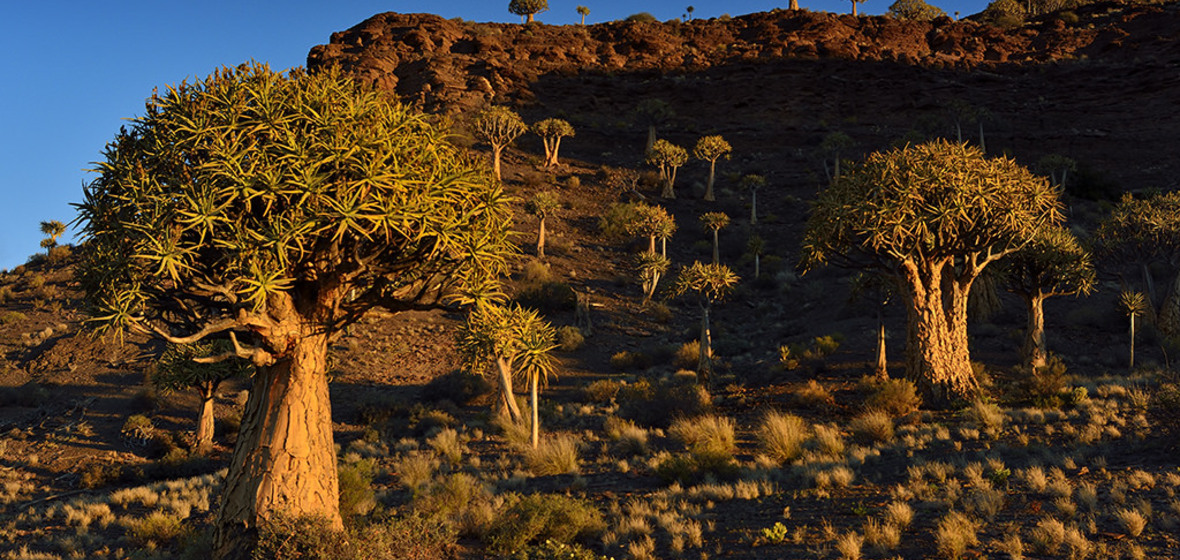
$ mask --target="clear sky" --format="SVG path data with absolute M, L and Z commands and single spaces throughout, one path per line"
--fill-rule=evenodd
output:
M 310 47 L 328 42 L 332 32 L 346 29 L 382 11 L 434 13 L 476 21 L 519 22 L 519 18 L 507 12 L 508 0 L 288 0 L 283 2 L 256 0 L 69 0 L 5 1 L 0 14 L 0 232 L 0 269 L 12 269 L 40 250 L 39 222 L 49 220 L 71 221 L 76 213 L 69 204 L 81 200 L 82 184 L 94 178 L 87 171 L 126 119 L 143 113 L 144 100 L 155 87 L 178 83 L 187 77 L 207 75 L 217 67 L 255 60 L 267 62 L 278 70 L 303 65 Z M 547 24 L 577 24 L 576 5 L 587 5 L 591 11 L 586 23 L 612 21 L 644 10 L 663 20 L 681 17 L 692 2 L 696 18 L 743 14 L 787 6 L 788 1 L 754 0 L 706 1 L 692 0 L 629 2 L 618 0 L 549 0 L 550 10 L 537 18 Z M 927 0 L 950 13 L 958 10 L 965 16 L 983 10 L 986 0 Z M 815 11 L 849 12 L 847 0 L 800 0 L 801 7 Z M 882 14 L 893 0 L 869 0 L 859 7 L 862 14 Z M 65 241 L 72 241 L 73 229 Z

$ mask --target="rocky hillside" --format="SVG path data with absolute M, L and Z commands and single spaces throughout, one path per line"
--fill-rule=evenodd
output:
M 968 107 L 982 114 L 986 141 L 991 152 L 1006 151 L 1028 164 L 1051 152 L 1076 158 L 1100 189 L 1176 188 L 1180 161 L 1160 161 L 1160 146 L 1176 145 L 1180 131 L 1180 6 L 1104 4 L 1077 9 L 1077 18 L 1048 16 L 1023 28 L 1006 31 L 977 21 L 900 22 L 889 18 L 786 11 L 752 14 L 735 18 L 658 23 L 615 22 L 586 26 L 563 26 L 474 23 L 423 14 L 382 13 L 331 37 L 331 43 L 312 48 L 307 63 L 312 68 L 336 63 L 429 110 L 452 113 L 491 102 L 511 102 L 528 117 L 563 115 L 580 128 L 570 150 L 592 162 L 623 164 L 636 153 L 603 155 L 632 124 L 627 117 L 639 99 L 655 97 L 671 103 L 680 117 L 667 128 L 670 138 L 708 128 L 732 137 L 737 154 L 774 151 L 774 157 L 748 161 L 762 171 L 793 182 L 813 176 L 817 168 L 808 158 L 825 134 L 839 129 L 853 137 L 861 151 L 876 149 L 902 137 L 947 136 L 953 129 L 953 107 Z

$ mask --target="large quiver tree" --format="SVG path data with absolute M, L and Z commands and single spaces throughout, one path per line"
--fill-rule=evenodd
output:
M 1022 247 L 1042 229 L 1059 223 L 1062 219 L 1057 191 L 1046 181 L 1007 158 L 985 158 L 980 149 L 944 140 L 872 154 L 821 193 L 808 220 L 803 247 L 804 267 L 835 261 L 849 266 L 874 268 L 897 279 L 908 308 L 906 375 L 920 386 L 928 402 L 942 403 L 974 396 L 979 386 L 970 365 L 967 331 L 967 301 L 972 284 L 988 264 Z
M 89 248 L 78 270 L 96 322 L 106 329 L 143 331 L 178 344 L 233 336 L 233 356 L 250 359 L 258 367 L 224 488 L 214 538 L 217 558 L 250 558 L 259 522 L 274 515 L 315 515 L 341 527 L 327 377 L 328 344 L 371 307 L 380 306 L 394 312 L 435 306 L 456 290 L 488 284 L 487 278 L 503 273 L 511 219 L 504 195 L 484 168 L 446 141 L 446 132 L 375 89 L 356 84 L 335 70 L 310 75 L 298 69 L 284 75 L 258 64 L 223 70 L 149 98 L 145 115 L 136 119 L 109 144 L 78 209 Z

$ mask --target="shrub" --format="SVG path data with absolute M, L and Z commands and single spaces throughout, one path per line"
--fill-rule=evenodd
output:
M 603 379 L 592 382 L 583 389 L 583 394 L 586 401 L 600 403 L 608 403 L 616 398 L 623 386 L 619 381 L 608 379 Z
M 460 406 L 465 406 L 474 403 L 491 394 L 493 390 L 493 386 L 481 376 L 461 370 L 456 370 L 434 378 L 423 387 L 421 396 L 424 401 L 433 402 L 448 400 Z
M 1180 385 L 1172 383 L 1166 383 L 1157 388 L 1152 394 L 1149 401 L 1149 409 L 1152 422 L 1175 441 L 1180 441 Z
M 736 448 L 734 422 L 729 418 L 709 415 L 695 418 L 681 418 L 674 421 L 669 429 L 669 435 L 684 444 L 690 452 L 696 454 L 707 453 L 732 455 Z
M 375 462 L 371 459 L 364 459 L 351 463 L 338 465 L 339 505 L 341 514 L 346 518 L 366 515 L 375 507 L 374 494 L 372 486 L 375 469 Z
M 861 443 L 883 443 L 891 441 L 894 436 L 894 427 L 892 418 L 885 412 L 878 410 L 871 410 L 863 413 L 852 420 L 850 424 L 850 429 L 853 435 L 853 439 Z
M 434 436 L 427 440 L 427 444 L 442 458 L 452 465 L 456 465 L 461 461 L 463 452 L 463 445 L 459 440 L 457 431 L 451 428 L 447 428 L 438 432 Z
M 622 388 L 618 396 L 620 405 L 619 416 L 632 420 L 643 426 L 665 428 L 669 426 L 673 418 L 697 416 L 708 413 L 712 406 L 711 398 L 703 387 L 693 384 L 678 384 L 663 382 L 653 385 L 645 379 Z
M 730 453 L 703 453 L 687 453 L 668 456 L 658 464 L 655 470 L 658 476 L 669 483 L 674 482 L 684 485 L 697 483 L 708 477 L 718 480 L 737 480 L 741 469 Z
M 433 520 L 451 527 L 464 527 L 471 529 L 470 534 L 478 534 L 480 528 L 467 521 L 490 502 L 491 495 L 482 482 L 467 473 L 459 472 L 440 477 L 417 494 L 412 503 L 412 510 L 428 515 Z
M 937 525 L 935 536 L 937 548 L 946 558 L 955 559 L 961 558 L 968 548 L 979 544 L 977 536 L 977 528 L 974 522 L 961 513 L 953 511 L 942 518 Z
M 620 371 L 624 371 L 634 369 L 644 370 L 651 367 L 651 361 L 649 357 L 641 352 L 622 351 L 612 355 L 610 362 L 613 368 Z
M 615 448 L 617 453 L 628 456 L 641 455 L 647 453 L 648 432 L 629 421 L 611 416 L 605 420 L 605 430 L 608 436 L 616 442 Z
M 6 311 L 0 315 L 0 325 L 7 325 L 26 320 L 27 318 L 25 314 L 15 311 Z
M 977 400 L 972 406 L 965 411 L 965 416 L 972 422 L 992 436 L 995 437 L 1002 431 L 1005 418 L 1004 413 L 997 404 Z
M 642 12 L 630 15 L 624 20 L 630 22 L 649 23 L 654 23 L 658 21 L 651 13 L 647 12 Z
M 143 517 L 127 517 L 119 522 L 127 529 L 127 537 L 134 543 L 142 547 L 151 546 L 167 546 L 186 533 L 182 520 L 177 514 L 160 511 L 154 511 Z
M 804 420 L 798 416 L 771 411 L 766 414 L 758 430 L 757 435 L 761 448 L 768 456 L 782 463 L 798 457 L 802 450 L 802 445 L 809 435 L 810 429 Z
M 121 429 L 122 436 L 133 444 L 143 446 L 148 444 L 154 435 L 155 429 L 151 419 L 141 414 L 136 414 L 127 418 Z
M 810 379 L 803 387 L 796 389 L 794 396 L 801 405 L 812 407 L 830 406 L 835 402 L 833 397 L 827 388 L 814 379 Z
M 580 442 L 576 437 L 563 434 L 541 439 L 537 448 L 528 448 L 525 452 L 525 460 L 531 472 L 536 476 L 543 476 L 565 474 L 577 474 L 579 470 L 578 449 Z
M 1035 552 L 1040 554 L 1055 555 L 1063 542 L 1065 538 L 1065 526 L 1061 521 L 1049 517 L 1045 517 L 1040 520 L 1030 532 L 1030 543 Z
M 509 558 L 512 560 L 610 560 L 609 558 L 595 553 L 577 544 L 568 544 L 546 539 L 545 542 L 519 551 Z
M 676 351 L 673 358 L 673 366 L 679 369 L 695 369 L 698 364 L 700 353 L 700 342 L 696 340 L 682 344 Z
M 577 539 L 583 539 L 597 536 L 605 527 L 602 514 L 591 505 L 579 499 L 557 494 L 535 494 L 522 498 L 497 517 L 492 523 L 485 539 L 489 550 L 495 553 L 504 554 L 519 550 L 527 545 L 550 541 L 561 543 L 569 543 Z
M 917 412 L 922 400 L 918 394 L 916 386 L 912 381 L 904 379 L 889 379 L 877 383 L 874 389 L 865 400 L 864 405 L 865 410 L 880 410 L 894 417 L 905 416 Z
M 1034 368 L 1022 367 L 1017 369 L 1018 380 L 1016 386 L 1018 398 L 1043 408 L 1060 408 L 1064 403 L 1063 393 L 1066 392 L 1068 377 L 1065 364 L 1057 356 L 1051 356 L 1046 366 Z
M 577 350 L 584 344 L 584 337 L 581 331 L 578 327 L 568 325 L 557 328 L 557 338 L 559 349 L 564 352 L 572 352 Z
M 1118 521 L 1121 528 L 1131 537 L 1137 537 L 1141 535 L 1147 524 L 1147 520 L 1145 516 L 1137 510 L 1133 509 L 1120 509 L 1115 513 L 1115 517 Z

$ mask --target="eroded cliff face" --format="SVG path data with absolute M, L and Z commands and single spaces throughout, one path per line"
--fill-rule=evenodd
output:
M 889 18 L 783 11 L 753 14 L 725 20 L 660 23 L 615 22 L 585 26 L 566 26 L 472 23 L 425 14 L 382 13 L 331 37 L 331 43 L 314 47 L 308 57 L 309 69 L 336 64 L 427 110 L 451 115 L 492 102 L 509 103 L 529 117 L 562 115 L 578 122 L 580 139 L 569 146 L 574 156 L 607 152 L 639 99 L 656 96 L 672 104 L 678 115 L 667 130 L 691 133 L 703 127 L 733 136 L 739 154 L 744 143 L 763 152 L 771 142 L 785 155 L 759 163 L 763 171 L 806 177 L 810 155 L 826 131 L 847 131 L 863 150 L 877 149 L 912 132 L 946 136 L 956 106 L 968 106 L 981 116 L 991 152 L 1007 151 L 1029 164 L 1047 153 L 1062 153 L 1098 170 L 1126 188 L 1166 188 L 1177 184 L 1180 162 L 1163 161 L 1161 147 L 1180 145 L 1180 11 L 1177 4 L 1158 6 L 1100 4 L 1077 10 L 1080 19 L 1072 25 L 1052 16 L 1021 29 L 1006 31 L 974 21 L 901 22 Z M 965 128 L 974 139 L 978 123 L 971 120 Z

